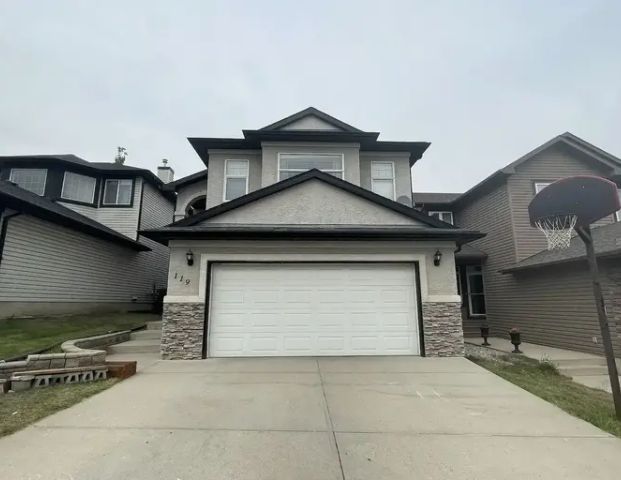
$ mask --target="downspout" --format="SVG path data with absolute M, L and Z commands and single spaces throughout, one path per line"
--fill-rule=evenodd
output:
M 9 219 L 14 217 L 20 215 L 20 212 L 16 211 L 8 214 L 5 209 L 4 208 L 0 210 L 0 265 L 3 258 L 3 251 L 6 237 L 7 233 L 8 221 Z

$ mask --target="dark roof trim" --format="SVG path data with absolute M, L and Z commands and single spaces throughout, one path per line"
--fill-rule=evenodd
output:
M 533 157 L 556 144 L 563 144 L 571 147 L 588 155 L 598 162 L 611 169 L 611 176 L 621 175 L 621 160 L 576 136 L 568 132 L 566 132 L 555 137 L 536 148 L 499 170 L 498 170 L 471 188 L 455 200 L 454 204 L 460 204 L 479 194 L 481 189 L 486 186 L 491 186 L 505 179 L 510 175 L 516 173 L 516 168 Z
M 330 143 L 360 143 L 360 151 L 377 152 L 404 152 L 410 154 L 410 166 L 420 159 L 431 143 L 426 142 L 376 141 L 378 134 L 374 132 L 364 133 L 305 131 L 288 131 L 268 132 L 244 130 L 244 134 L 249 137 L 242 139 L 189 137 L 188 140 L 205 164 L 208 165 L 209 149 L 252 150 L 260 150 L 262 141 L 301 141 L 308 141 Z
M 91 173 L 95 172 L 100 175 L 108 176 L 113 175 L 138 176 L 142 177 L 162 192 L 165 197 L 174 202 L 174 194 L 164 188 L 164 182 L 156 175 L 151 170 L 143 168 L 116 164 L 112 162 L 90 162 L 72 154 L 59 154 L 57 155 L 29 155 L 7 156 L 0 156 L 0 164 L 16 161 L 21 162 L 54 162 L 69 166 L 79 172 L 87 172 Z
M 228 202 L 218 205 L 193 216 L 178 221 L 170 225 L 171 227 L 178 226 L 191 226 L 229 211 L 243 206 L 268 196 L 282 191 L 312 179 L 316 179 L 391 210 L 406 216 L 422 223 L 433 227 L 455 229 L 453 226 L 418 211 L 412 208 L 391 200 L 351 183 L 315 169 L 313 169 L 260 189 Z
M 170 191 L 177 191 L 181 187 L 206 179 L 208 175 L 208 169 L 203 169 L 203 170 L 179 179 L 168 183 L 164 185 L 164 189 Z
M 505 274 L 538 269 L 546 267 L 573 263 L 576 262 L 582 262 L 586 261 L 586 254 L 574 257 L 566 258 L 546 262 L 523 265 L 517 264 L 511 267 L 498 271 L 501 273 Z M 605 259 L 621 257 L 621 248 L 603 252 L 596 252 L 596 257 L 599 259 Z
M 9 182 L 0 181 L 0 199 L 3 206 L 21 212 L 26 213 L 41 219 L 106 240 L 125 246 L 137 251 L 150 251 L 151 249 L 145 245 L 121 234 L 104 225 L 50 200 L 27 191 Z
M 388 240 L 392 241 L 420 239 L 430 241 L 456 241 L 460 244 L 481 238 L 485 235 L 476 231 L 453 229 L 427 228 L 415 226 L 360 226 L 286 225 L 247 225 L 213 224 L 196 227 L 177 227 L 173 226 L 141 231 L 141 234 L 165 245 L 172 239 L 267 240 L 283 239 L 290 240 Z
M 281 128 L 308 116 L 313 116 L 342 130 L 350 132 L 362 132 L 362 131 L 334 117 L 311 106 L 262 128 L 259 130 L 275 130 Z

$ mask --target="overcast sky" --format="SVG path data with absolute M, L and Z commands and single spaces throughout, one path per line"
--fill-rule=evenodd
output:
M 600 1 L 389 1 L 179 1 L 52 1 L 0 0 L 0 154 L 73 153 L 91 161 L 112 161 L 117 144 L 128 148 L 128 164 L 154 169 L 165 156 L 180 177 L 205 167 L 186 141 L 187 136 L 240 137 L 242 128 L 258 128 L 311 105 L 364 130 L 379 131 L 383 140 L 431 141 L 432 145 L 413 171 L 416 191 L 461 191 L 559 133 L 569 131 L 620 157 L 621 153 L 621 0 Z

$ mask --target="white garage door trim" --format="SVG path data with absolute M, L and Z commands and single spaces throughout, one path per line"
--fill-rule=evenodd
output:
M 422 349 L 420 321 L 418 270 L 416 262 L 210 262 L 207 315 L 206 356 L 276 356 L 419 355 Z

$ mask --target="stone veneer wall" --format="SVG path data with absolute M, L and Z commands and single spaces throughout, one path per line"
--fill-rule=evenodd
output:
M 204 335 L 204 303 L 165 303 L 163 307 L 162 324 L 161 358 L 165 359 L 182 359 L 186 360 L 201 359 Z
M 204 318 L 204 303 L 165 303 L 163 314 L 161 353 L 162 359 L 202 359 Z M 425 350 L 426 356 L 463 356 L 465 351 L 460 306 L 457 302 L 444 303 L 426 302 L 422 304 Z
M 456 302 L 448 302 L 444 303 L 434 302 L 422 302 L 422 308 L 425 352 L 426 356 L 432 357 L 437 356 L 463 356 L 465 353 L 464 341 L 460 303 Z

